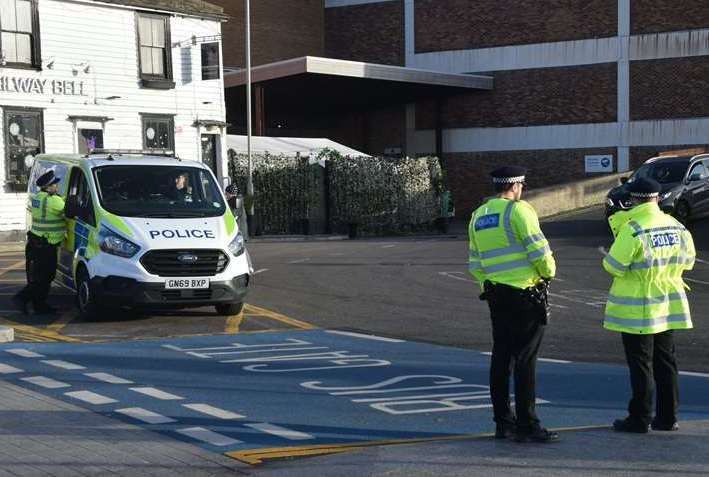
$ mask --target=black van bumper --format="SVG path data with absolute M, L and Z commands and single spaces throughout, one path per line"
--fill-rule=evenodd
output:
M 208 306 L 222 304 L 243 303 L 248 290 L 251 278 L 247 273 L 228 281 L 212 281 L 208 289 L 174 290 L 166 289 L 164 283 L 158 283 L 140 282 L 136 280 L 119 276 L 95 277 L 91 280 L 91 291 L 97 302 L 103 306 L 116 307 L 130 306 L 135 307 L 170 307 L 179 308 Z

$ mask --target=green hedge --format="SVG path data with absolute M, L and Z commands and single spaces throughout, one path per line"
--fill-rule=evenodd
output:
M 314 161 L 298 156 L 253 155 L 254 170 L 255 212 L 263 234 L 302 233 L 303 222 L 311 218 L 316 207 L 320 205 L 325 192 L 320 174 L 326 173 L 317 162 L 325 162 L 331 227 L 335 232 L 347 232 L 355 223 L 359 234 L 401 233 L 416 230 L 432 228 L 435 221 L 440 215 L 443 176 L 438 158 L 411 158 L 397 159 L 374 157 L 356 157 L 342 156 L 334 150 L 324 150 Z M 242 192 L 246 192 L 247 156 L 230 154 L 230 175 Z

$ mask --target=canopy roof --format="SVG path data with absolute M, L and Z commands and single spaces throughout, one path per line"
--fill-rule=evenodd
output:
M 323 138 L 302 138 L 280 137 L 271 137 L 253 136 L 251 146 L 253 154 L 262 154 L 267 152 L 273 155 L 283 154 L 291 156 L 297 153 L 303 156 L 309 156 L 316 155 L 325 148 L 333 149 L 346 156 L 368 156 L 361 152 L 331 140 Z M 247 137 L 240 135 L 227 135 L 227 149 L 232 149 L 238 154 L 247 154 Z

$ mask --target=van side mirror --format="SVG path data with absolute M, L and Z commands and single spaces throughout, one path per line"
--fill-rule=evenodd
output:
M 620 178 L 620 183 L 622 184 L 626 184 L 628 182 L 629 178 L 630 177 L 625 176 Z
M 78 199 L 76 196 L 72 196 L 67 199 L 65 206 L 65 218 L 75 218 L 78 214 L 79 208 Z

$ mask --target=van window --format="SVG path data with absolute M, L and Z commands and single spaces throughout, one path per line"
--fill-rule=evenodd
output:
M 207 169 L 185 166 L 124 165 L 110 165 L 95 169 L 94 173 L 102 207 L 114 214 L 127 217 L 164 217 L 171 218 L 214 217 L 223 215 L 226 209 L 221 192 L 211 173 Z
M 94 209 L 91 197 L 91 192 L 88 183 L 84 174 L 79 168 L 73 168 L 69 189 L 67 196 L 67 200 L 75 197 L 78 205 L 76 218 L 92 226 L 96 225 Z
M 32 169 L 29 186 L 29 193 L 32 194 L 39 192 L 39 188 L 36 184 L 36 180 L 42 175 L 50 170 L 54 170 L 55 175 L 62 179 L 59 183 L 59 191 L 60 195 L 65 195 L 68 182 L 67 178 L 68 170 L 68 166 L 64 164 L 59 164 L 41 160 L 36 162 Z

